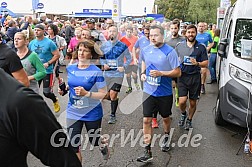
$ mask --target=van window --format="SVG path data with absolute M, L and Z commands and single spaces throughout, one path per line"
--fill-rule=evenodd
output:
M 234 55 L 240 58 L 241 58 L 241 39 L 243 39 L 252 40 L 252 19 L 238 19 L 236 25 L 234 36 L 234 41 L 233 46 L 234 50 Z M 251 59 L 249 60 L 248 58 L 248 61 L 252 61 Z

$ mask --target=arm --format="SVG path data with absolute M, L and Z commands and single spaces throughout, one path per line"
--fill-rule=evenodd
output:
M 22 84 L 27 87 L 29 87 L 30 83 L 28 79 L 27 74 L 23 68 L 19 70 L 18 71 L 12 72 L 12 76 Z
M 134 62 L 135 66 L 136 65 L 138 64 L 138 60 L 137 60 L 136 56 L 138 52 L 136 52 L 140 49 L 136 48 L 135 49 L 135 45 L 132 49 L 132 55 Z
M 46 70 L 39 58 L 36 53 L 33 52 L 29 60 L 30 60 L 30 61 L 35 68 L 36 69 L 36 73 L 34 75 L 30 76 L 28 76 L 29 80 L 34 80 L 34 79 L 38 81 L 39 80 L 43 79 L 46 75 Z
M 144 61 L 142 59 L 141 67 L 141 71 L 142 69 L 140 77 L 142 81 L 145 81 L 146 79 L 146 65 Z
M 180 67 L 178 67 L 170 71 L 160 71 L 160 74 L 157 76 L 163 76 L 172 78 L 176 78 L 181 76 L 181 71 Z

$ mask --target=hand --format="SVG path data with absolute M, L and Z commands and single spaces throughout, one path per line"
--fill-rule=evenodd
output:
M 140 78 L 141 76 L 141 81 L 145 81 L 146 79 L 146 74 L 141 74 Z
M 138 60 L 136 59 L 133 60 L 134 64 L 134 65 L 138 65 Z
M 84 96 L 89 92 L 87 91 L 83 88 L 84 87 L 79 86 L 74 88 L 75 92 L 76 95 L 79 96 Z
M 46 63 L 43 64 L 46 70 L 49 66 L 48 62 L 47 61 Z
M 198 63 L 195 58 L 190 57 L 190 60 L 193 65 L 197 65 Z
M 150 70 L 150 76 L 154 77 L 158 77 L 163 75 L 160 71 L 156 70 Z
M 104 70 L 109 70 L 111 68 L 106 64 L 104 64 Z
M 118 71 L 120 72 L 124 72 L 124 67 L 118 67 Z
M 73 49 L 69 48 L 68 47 L 67 52 L 71 53 L 73 51 L 71 50 Z

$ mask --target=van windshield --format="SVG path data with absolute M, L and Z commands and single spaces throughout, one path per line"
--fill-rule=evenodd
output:
M 236 25 L 234 37 L 234 41 L 233 45 L 234 51 L 234 55 L 240 58 L 247 59 L 245 60 L 252 61 L 252 23 L 252 19 L 238 19 Z M 242 48 L 242 41 L 246 41 L 246 49 L 244 43 Z M 245 50 L 247 52 L 242 52 Z M 248 43 L 250 43 L 251 41 L 251 44 Z M 251 47 L 248 47 L 249 46 Z

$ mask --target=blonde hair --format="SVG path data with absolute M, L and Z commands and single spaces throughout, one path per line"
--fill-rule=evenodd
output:
M 16 34 L 20 35 L 24 38 L 22 39 L 28 40 L 29 39 L 29 35 L 27 30 L 24 30 L 20 32 L 16 32 Z

